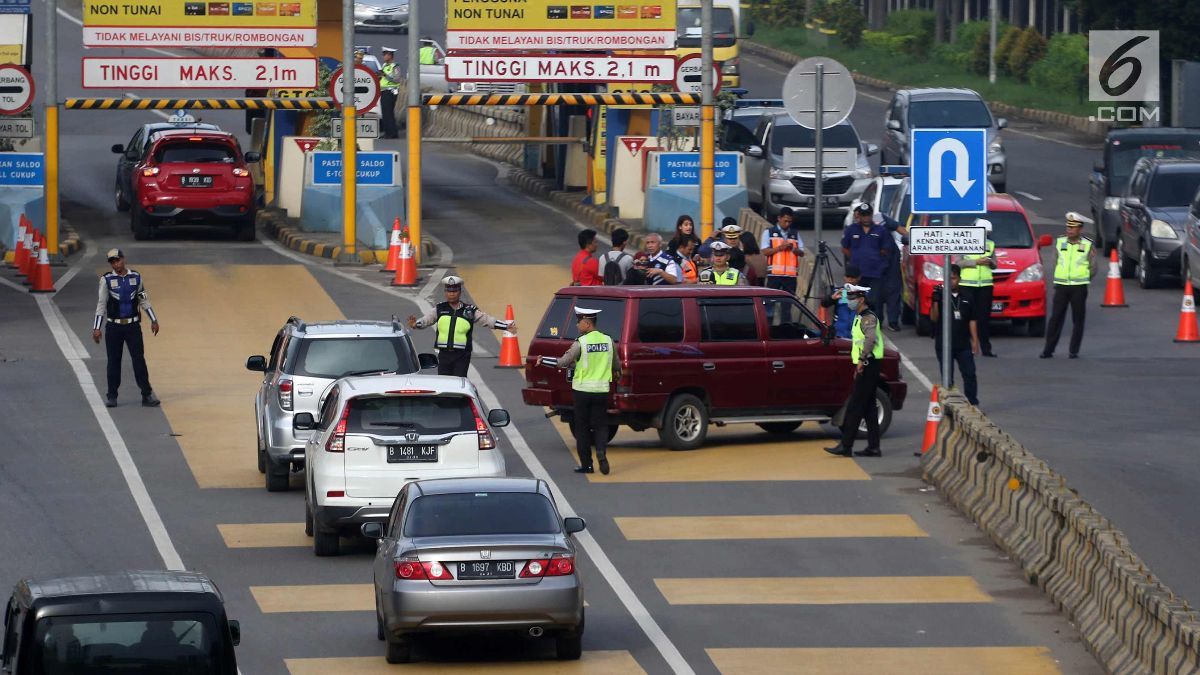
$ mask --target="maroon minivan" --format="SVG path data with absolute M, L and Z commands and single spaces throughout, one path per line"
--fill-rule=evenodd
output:
M 526 356 L 524 403 L 547 407 L 570 424 L 573 420 L 573 393 L 565 372 L 537 363 L 538 356 L 560 357 L 578 336 L 574 307 L 600 309 L 598 328 L 615 340 L 623 374 L 610 401 L 610 439 L 622 423 L 638 431 L 657 428 L 663 445 L 675 450 L 695 449 L 704 443 L 709 424 L 753 423 L 771 433 L 789 433 L 805 421 L 828 422 L 848 398 L 853 382 L 849 340 L 832 337 L 832 331 L 790 294 L 773 288 L 693 286 L 629 286 L 567 287 L 557 291 L 542 320 Z M 881 433 L 889 427 L 893 410 L 901 409 L 908 387 L 900 377 L 898 353 L 888 348 L 884 358 L 880 388 L 877 394 Z

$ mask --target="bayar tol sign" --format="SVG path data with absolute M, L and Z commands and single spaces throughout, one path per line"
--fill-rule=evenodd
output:
M 563 4 L 557 0 L 448 0 L 446 14 L 447 48 L 451 50 L 489 51 L 494 50 L 557 50 L 566 51 L 665 50 L 675 47 L 676 27 L 675 0 L 644 0 L 640 3 L 598 4 Z
M 311 47 L 316 45 L 316 0 L 223 2 L 195 2 L 184 0 L 83 0 L 83 38 L 85 47 L 139 47 L 144 46 L 207 47 Z

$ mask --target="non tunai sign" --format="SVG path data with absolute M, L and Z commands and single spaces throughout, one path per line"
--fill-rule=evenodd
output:
M 909 229 L 909 253 L 915 255 L 942 255 L 981 254 L 986 252 L 986 231 L 984 227 L 966 226 L 917 226 Z

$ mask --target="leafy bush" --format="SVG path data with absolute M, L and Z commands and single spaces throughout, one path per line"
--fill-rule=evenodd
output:
M 916 57 L 923 58 L 928 54 L 929 49 L 934 42 L 935 22 L 935 14 L 929 10 L 908 9 L 890 13 L 887 18 L 886 27 L 887 32 L 897 36 L 912 36 L 911 40 L 907 41 L 906 52 Z
M 950 65 L 963 69 L 965 71 L 970 71 L 971 53 L 959 50 L 954 44 L 944 43 L 935 45 L 932 49 L 930 54 L 932 59 Z
M 1065 92 L 1069 91 L 1079 93 L 1086 84 L 1088 61 L 1088 43 L 1086 35 L 1060 33 L 1052 37 L 1047 44 L 1046 55 L 1029 69 L 1029 82 L 1040 88 Z
M 916 40 L 916 36 L 908 35 L 895 35 L 885 31 L 864 31 L 862 35 L 864 43 L 871 47 L 894 54 L 911 54 L 914 50 L 913 44 Z
M 1008 72 L 1022 82 L 1028 81 L 1030 68 L 1046 55 L 1047 42 L 1037 29 L 1031 26 L 1022 31 L 1016 41 L 1008 57 Z
M 966 53 L 972 52 L 981 35 L 985 36 L 985 41 L 989 31 L 989 21 L 974 21 L 966 22 L 957 27 L 955 36 L 955 40 L 952 44 L 956 50 Z M 1002 22 L 998 26 L 998 33 L 1008 26 Z
M 827 4 L 828 12 L 830 16 L 828 23 L 829 27 L 835 30 L 842 45 L 848 48 L 854 49 L 861 45 L 866 24 L 866 19 L 859 7 L 849 0 L 833 0 Z
M 803 0 L 784 0 L 768 4 L 753 6 L 752 15 L 755 22 L 762 26 L 784 27 L 789 26 L 802 26 L 805 22 L 805 4 Z
M 1010 66 L 1010 59 L 1013 51 L 1023 32 L 1020 28 L 1014 28 L 1004 31 L 1002 35 L 998 33 L 995 57 L 997 72 L 1002 75 L 1011 75 Z

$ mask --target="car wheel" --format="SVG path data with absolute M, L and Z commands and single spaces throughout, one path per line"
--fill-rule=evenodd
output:
M 918 336 L 929 336 L 932 332 L 933 327 L 931 317 L 923 314 L 917 317 L 916 330 Z
M 1120 274 L 1122 278 L 1127 279 L 1134 278 L 1136 274 L 1136 269 L 1137 265 L 1135 260 L 1127 256 L 1125 252 L 1125 248 L 1123 239 L 1119 234 L 1115 245 L 1118 251 L 1118 258 L 1120 262 Z
M 892 405 L 890 397 L 887 392 L 877 388 L 875 393 L 877 414 L 879 426 L 879 433 L 881 437 L 885 434 L 890 426 L 892 418 Z M 859 423 L 858 438 L 866 439 L 867 432 L 865 420 Z
M 768 433 L 775 434 L 787 434 L 792 432 L 800 426 L 802 422 L 768 422 L 766 423 L 759 423 L 756 425 Z
M 386 651 L 386 661 L 390 664 L 398 664 L 409 663 L 411 660 L 411 640 L 404 638 L 393 637 L 387 640 Z
M 153 238 L 153 228 L 148 221 L 148 217 L 140 207 L 132 208 L 131 222 L 131 226 L 135 240 L 140 241 L 148 240 Z
M 115 184 L 115 205 L 118 212 L 127 212 L 130 208 L 130 203 L 125 197 L 119 181 L 119 178 Z
M 1145 289 L 1151 289 L 1159 286 L 1159 272 L 1151 267 L 1149 255 L 1144 247 L 1140 247 L 1137 265 L 1137 276 L 1140 286 Z
M 708 415 L 704 403 L 692 394 L 679 394 L 672 398 L 667 405 L 659 434 L 661 442 L 672 450 L 691 450 L 700 447 L 706 438 L 708 422 Z
M 1043 316 L 1028 320 L 1028 335 L 1031 337 L 1035 337 L 1039 338 L 1044 337 L 1046 328 L 1046 317 L 1044 316 Z
M 268 492 L 283 492 L 289 490 L 290 464 L 280 464 L 268 458 L 266 462 L 265 480 L 265 487 Z
M 314 535 L 314 521 L 312 512 L 306 499 L 305 506 L 305 517 L 304 528 L 306 536 L 313 537 Z
M 240 241 L 245 242 L 254 241 L 255 237 L 255 227 L 256 221 L 253 213 L 237 225 L 235 231 L 236 238 Z
M 316 556 L 321 557 L 336 556 L 340 554 L 340 534 L 335 530 L 330 530 L 314 527 L 314 552 Z

